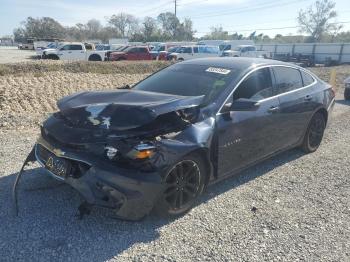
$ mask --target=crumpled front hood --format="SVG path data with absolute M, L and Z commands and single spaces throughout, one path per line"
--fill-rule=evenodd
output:
M 84 92 L 68 96 L 58 101 L 57 105 L 61 113 L 66 119 L 70 121 L 73 126 L 86 127 L 97 127 L 101 128 L 121 131 L 136 128 L 147 124 L 151 122 L 161 115 L 171 112 L 194 107 L 199 106 L 203 99 L 203 96 L 188 97 L 152 92 L 148 92 L 136 90 L 114 90 L 116 91 L 92 92 Z

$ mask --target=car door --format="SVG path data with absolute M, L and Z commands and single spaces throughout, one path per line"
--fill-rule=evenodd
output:
M 65 45 L 60 48 L 58 53 L 57 53 L 61 61 L 62 60 L 67 60 L 71 59 L 71 45 Z
M 138 57 L 139 51 L 137 47 L 133 47 L 135 48 L 132 48 L 128 51 L 126 55 L 127 55 L 127 60 L 138 60 Z
M 266 156 L 275 152 L 279 145 L 280 134 L 278 134 L 278 117 L 279 99 L 274 96 L 274 91 L 271 70 L 267 67 L 252 71 L 239 86 L 235 90 L 231 96 L 229 96 L 226 103 L 216 117 L 218 149 L 218 169 L 219 175 L 225 176 L 233 171 L 244 167 Z M 233 105 L 242 99 L 254 102 L 254 108 L 238 110 L 230 106 L 230 102 Z
M 309 120 L 312 114 L 318 105 L 316 102 L 314 95 L 314 88 L 316 81 L 312 76 L 306 73 L 304 82 L 300 70 L 292 67 L 276 66 L 273 69 L 275 80 L 275 87 L 280 103 L 280 131 L 283 137 L 283 148 L 297 144 L 303 136 Z
M 183 50 L 182 56 L 184 60 L 188 60 L 193 58 L 193 52 L 192 47 L 185 47 Z
M 141 47 L 140 49 L 139 47 L 140 56 L 140 60 L 149 60 L 148 53 L 148 51 L 146 47 Z
M 83 46 L 79 44 L 72 44 L 70 48 L 72 58 L 74 59 L 72 60 L 77 60 L 81 61 L 85 60 L 86 56 L 86 53 L 84 49 L 83 51 Z
M 84 60 L 85 58 L 85 53 L 81 45 L 68 44 L 63 46 L 58 53 L 59 56 L 61 60 Z

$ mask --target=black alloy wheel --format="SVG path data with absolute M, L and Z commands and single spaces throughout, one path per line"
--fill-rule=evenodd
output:
M 192 208 L 196 200 L 202 193 L 204 189 L 206 175 L 205 174 L 204 163 L 201 157 L 196 155 L 192 155 L 176 163 L 168 172 L 164 179 L 165 189 L 159 201 L 156 205 L 156 209 L 159 214 L 169 216 L 177 216 L 185 213 Z
M 313 117 L 310 122 L 308 129 L 304 138 L 303 144 L 302 147 L 305 152 L 308 153 L 316 151 L 319 146 L 321 143 L 326 125 L 325 117 L 319 112 L 313 116 Z

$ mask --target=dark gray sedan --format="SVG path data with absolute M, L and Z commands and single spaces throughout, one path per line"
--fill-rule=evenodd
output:
M 118 217 L 135 220 L 140 219 L 154 209 L 162 214 L 175 216 L 183 214 L 191 208 L 206 186 L 237 173 L 241 170 L 288 149 L 299 147 L 308 153 L 315 151 L 320 145 L 335 97 L 332 87 L 310 72 L 298 66 L 272 60 L 244 58 L 212 58 L 192 60 L 172 65 L 152 75 L 131 88 L 102 92 L 84 92 L 65 97 L 58 102 L 59 110 L 43 123 L 40 138 L 25 162 L 38 161 L 55 178 L 66 182 L 78 191 L 85 200 L 79 208 L 81 217 L 95 205 L 114 209 Z M 23 169 L 17 177 L 13 194 L 16 200 L 16 188 Z

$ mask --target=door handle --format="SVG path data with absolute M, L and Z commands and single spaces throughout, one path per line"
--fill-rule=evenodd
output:
M 70 50 L 68 53 L 72 53 Z
M 271 106 L 268 110 L 269 113 L 274 113 L 278 112 L 280 108 L 277 106 Z
M 312 100 L 312 96 L 310 95 L 306 95 L 304 99 L 305 101 L 309 101 Z

